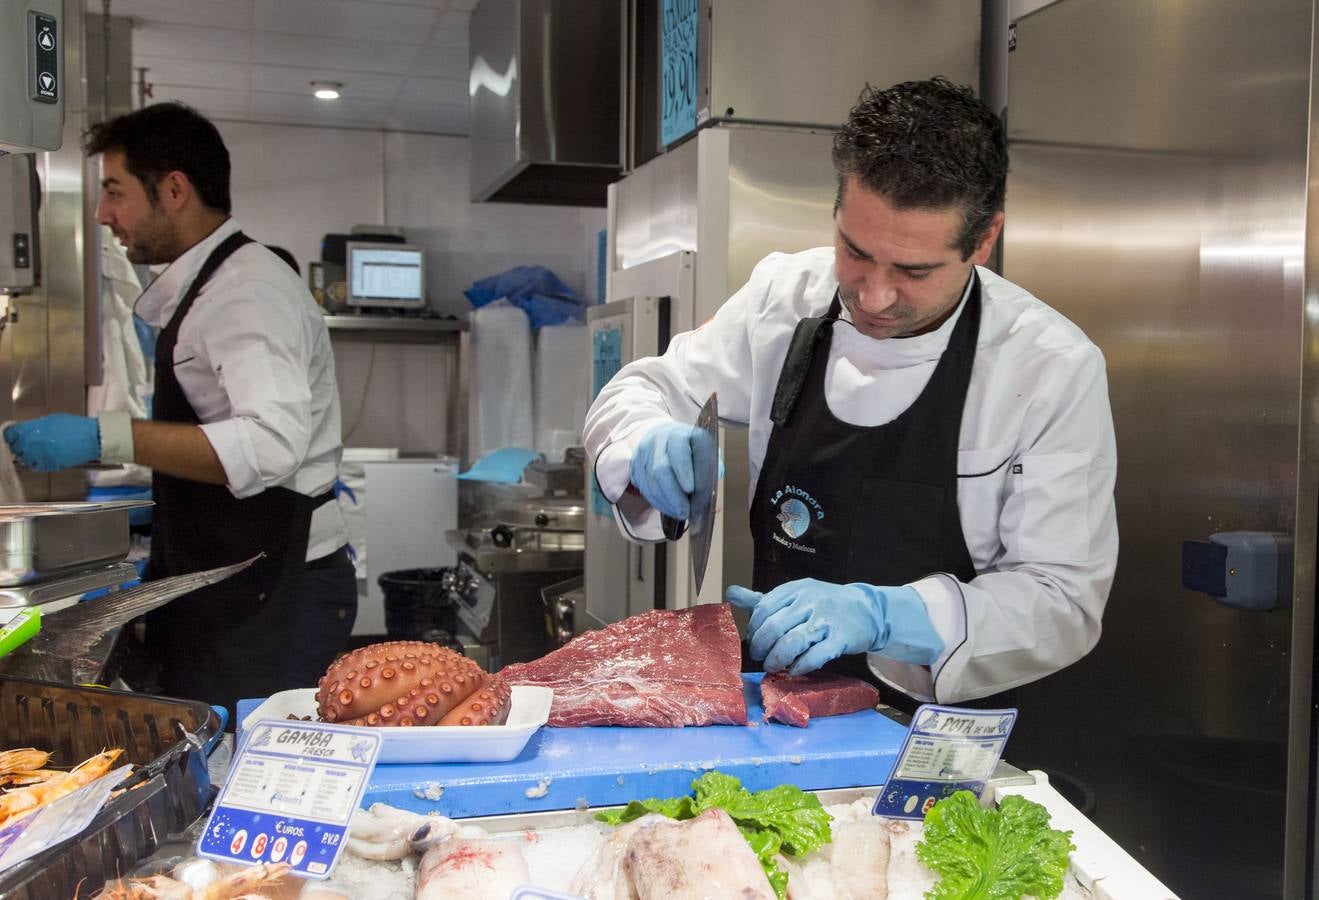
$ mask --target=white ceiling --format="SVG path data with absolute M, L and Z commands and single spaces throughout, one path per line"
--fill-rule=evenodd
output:
M 180 100 L 217 119 L 460 134 L 468 133 L 468 19 L 478 0 L 111 0 L 110 16 L 132 17 L 133 66 L 145 66 L 155 100 Z M 312 97 L 310 81 L 341 81 L 341 100 L 323 101 Z M 103 0 L 87 0 L 87 12 L 101 14 Z

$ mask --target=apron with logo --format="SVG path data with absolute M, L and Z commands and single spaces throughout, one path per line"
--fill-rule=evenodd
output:
M 293 598 L 297 581 L 303 573 L 313 510 L 334 496 L 329 492 L 314 498 L 279 486 L 245 499 L 236 499 L 226 486 L 201 483 L 154 472 L 152 486 L 154 501 L 150 577 L 162 578 L 236 563 L 265 553 L 254 565 L 222 582 L 189 593 L 147 615 L 147 649 L 161 665 L 161 687 L 164 694 L 232 707 L 239 698 L 262 698 L 285 688 L 281 660 L 297 636 L 288 632 L 296 619 Z M 210 255 L 157 340 L 153 420 L 197 425 L 201 422 L 174 374 L 174 352 L 180 327 L 204 285 L 227 258 L 252 240 L 239 231 L 224 240 Z
M 965 583 L 976 575 L 963 533 L 957 503 L 957 462 L 961 420 L 978 338 L 981 306 L 979 278 L 973 274 L 971 293 L 929 382 L 909 408 L 887 424 L 870 427 L 850 425 L 833 416 L 825 397 L 825 378 L 832 335 L 843 306 L 837 292 L 825 317 L 803 319 L 798 324 L 778 380 L 771 415 L 773 425 L 750 514 L 754 545 L 754 590 L 764 592 L 791 580 L 810 578 L 840 584 L 857 582 L 883 586 L 905 585 L 934 573 L 949 573 Z M 875 678 L 861 654 L 835 661 L 825 667 L 874 682 Z

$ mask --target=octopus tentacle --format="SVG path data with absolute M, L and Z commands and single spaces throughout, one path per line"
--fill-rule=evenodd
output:
M 419 641 L 391 641 L 363 647 L 334 661 L 320 681 L 316 696 L 319 716 L 325 721 L 352 725 L 401 726 L 448 724 L 445 718 L 458 709 L 467 710 L 457 716 L 457 720 L 470 720 L 471 724 L 490 724 L 502 713 L 493 704 L 507 706 L 509 690 L 491 688 L 491 678 L 470 658 L 437 644 Z
M 439 722 L 440 725 L 483 725 L 502 724 L 506 716 L 511 692 L 511 688 L 505 680 L 496 675 L 489 675 L 484 678 L 482 684 L 461 703 L 448 712 Z

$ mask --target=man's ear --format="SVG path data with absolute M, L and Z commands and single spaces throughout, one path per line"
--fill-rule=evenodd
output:
M 163 175 L 159 181 L 157 191 L 159 202 L 171 211 L 177 212 L 185 206 L 194 193 L 190 180 L 182 171 L 174 170 Z
M 985 234 L 973 253 L 970 261 L 975 265 L 984 265 L 990 258 L 1003 226 L 1004 220 L 1004 213 L 1000 211 L 995 213 Z

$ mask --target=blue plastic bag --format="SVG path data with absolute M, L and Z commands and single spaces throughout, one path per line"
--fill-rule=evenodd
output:
M 584 303 L 574 291 L 551 271 L 541 266 L 519 266 L 476 282 L 463 293 L 475 309 L 502 298 L 524 310 L 528 316 L 533 331 L 547 325 L 555 325 L 570 321 L 585 321 Z

